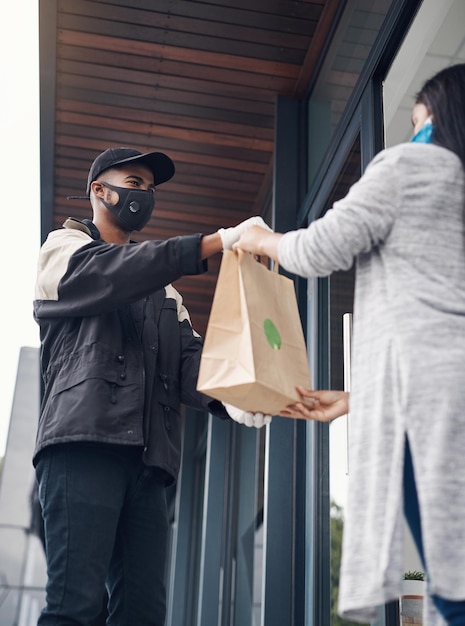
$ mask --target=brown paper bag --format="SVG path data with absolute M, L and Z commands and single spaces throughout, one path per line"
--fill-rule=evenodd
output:
M 306 348 L 298 309 L 293 281 L 256 261 L 253 255 L 240 251 L 224 251 L 204 342 L 197 387 L 198 391 L 247 411 L 276 415 L 289 404 L 301 399 L 294 388 L 297 384 L 309 389 L 311 385 Z

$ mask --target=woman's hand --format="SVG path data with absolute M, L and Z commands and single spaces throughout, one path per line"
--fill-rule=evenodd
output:
M 233 245 L 233 249 L 239 248 L 245 251 L 261 256 L 266 256 L 278 262 L 278 243 L 283 234 L 267 230 L 258 226 L 252 226 L 244 231 L 237 242 Z
M 329 422 L 336 418 L 347 414 L 349 409 L 349 392 L 333 390 L 326 390 L 314 391 L 305 389 L 301 387 L 296 387 L 297 391 L 302 398 L 302 402 L 297 402 L 286 407 L 286 409 L 280 412 L 280 416 L 309 419 L 324 422 Z

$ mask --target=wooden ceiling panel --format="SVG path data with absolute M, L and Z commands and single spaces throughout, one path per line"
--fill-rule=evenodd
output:
M 280 55 L 291 58 L 300 50 L 305 52 L 308 46 L 308 38 L 312 36 L 321 14 L 321 6 L 313 3 L 300 3 L 300 15 L 289 15 L 284 2 L 280 13 L 264 12 L 258 9 L 255 1 L 253 8 L 237 8 L 236 3 L 228 5 L 188 0 L 173 2 L 169 0 L 153 2 L 147 5 L 147 9 L 142 9 L 132 4 L 95 2 L 91 0 L 62 0 L 62 11 L 59 16 L 59 27 L 98 33 L 115 34 L 124 38 L 149 41 L 198 50 L 225 51 L 229 54 L 242 54 L 241 44 L 249 43 L 251 52 L 258 58 L 275 58 Z M 92 25 L 88 25 L 88 18 L 92 18 Z
M 80 37 L 74 33 L 67 33 L 67 38 L 84 42 L 85 38 L 87 46 L 71 45 L 59 42 L 58 73 L 62 76 L 62 64 L 67 60 L 85 63 L 89 66 L 83 69 L 84 75 L 92 76 L 99 66 L 103 72 L 112 72 L 116 80 L 121 80 L 120 72 L 131 70 L 126 75 L 128 83 L 134 82 L 142 84 L 173 84 L 178 88 L 186 83 L 186 90 L 208 90 L 219 95 L 234 96 L 246 99 L 272 101 L 274 92 L 271 86 L 279 93 L 291 93 L 295 83 L 297 70 L 293 67 L 289 75 L 281 75 L 255 72 L 252 63 L 243 70 L 229 63 L 225 67 L 223 59 L 215 59 L 215 65 L 195 63 L 193 59 L 184 62 L 169 58 L 146 56 L 133 51 L 126 53 L 114 48 L 115 43 L 106 38 L 102 41 L 97 38 Z M 101 46 L 93 49 L 92 45 Z
M 53 223 L 58 228 L 69 215 L 82 219 L 92 217 L 87 200 L 66 200 L 67 196 L 84 194 L 89 166 L 96 155 L 108 147 L 131 146 L 143 151 L 164 150 L 176 164 L 175 178 L 158 188 L 154 215 L 142 233 L 135 233 L 135 241 L 215 231 L 220 227 L 233 225 L 253 214 L 267 214 L 271 199 L 275 104 L 277 95 L 301 97 L 321 54 L 342 0 L 253 0 L 57 0 Z M 209 272 L 199 277 L 184 277 L 174 285 L 182 292 L 196 330 L 204 334 L 221 255 L 209 261 Z

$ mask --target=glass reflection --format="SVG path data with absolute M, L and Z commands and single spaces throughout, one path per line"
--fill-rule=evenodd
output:
M 324 156 L 364 66 L 372 50 L 373 45 L 393 0 L 349 0 L 342 16 L 308 102 L 307 112 L 309 133 L 308 142 L 308 169 L 307 190 L 311 187 Z
M 331 555 L 331 626 L 347 626 L 353 623 L 338 617 L 337 612 L 341 548 L 347 493 L 347 484 L 350 459 L 347 453 L 348 417 L 343 417 L 330 423 L 330 496 L 331 500 L 330 513 Z M 344 316 L 353 312 L 353 299 L 355 274 L 353 266 L 349 271 L 333 273 L 329 280 L 330 306 L 330 373 L 331 389 L 345 389 L 344 338 L 343 334 Z M 360 178 L 361 170 L 360 139 L 357 137 L 336 182 L 328 201 L 327 208 L 329 209 L 335 201 L 345 196 L 351 186 Z

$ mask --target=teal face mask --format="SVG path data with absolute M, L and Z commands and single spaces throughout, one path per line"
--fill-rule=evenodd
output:
M 431 143 L 433 135 L 434 130 L 434 126 L 432 122 L 432 116 L 429 116 L 425 121 L 421 129 L 412 137 L 411 142 L 424 143 Z

